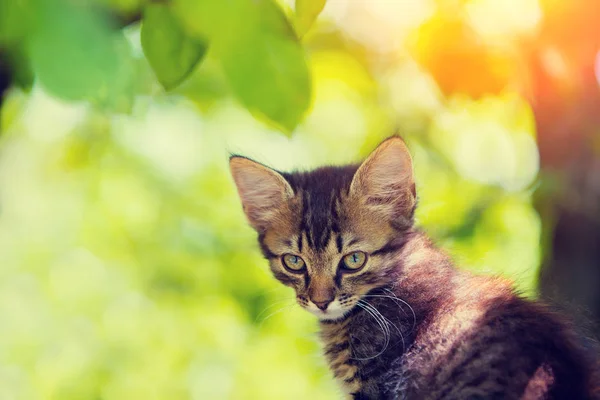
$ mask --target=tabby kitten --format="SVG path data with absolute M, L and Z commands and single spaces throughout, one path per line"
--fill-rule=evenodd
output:
M 325 355 L 334 375 L 348 399 L 593 399 L 591 368 L 570 327 L 540 304 L 520 297 L 500 278 L 475 276 L 455 269 L 446 255 L 435 247 L 427 237 L 413 227 L 416 194 L 411 157 L 402 139 L 393 137 L 383 142 L 362 164 L 339 167 L 324 167 L 308 172 L 281 173 L 244 157 L 231 156 L 230 166 L 247 218 L 258 234 L 259 243 L 275 277 L 284 284 L 295 289 L 298 304 L 319 318 Z

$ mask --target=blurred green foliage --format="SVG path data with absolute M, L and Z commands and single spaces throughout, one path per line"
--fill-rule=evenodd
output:
M 10 59 L 16 70 L 31 68 L 42 86 L 52 94 L 66 100 L 86 100 L 108 111 L 127 112 L 132 106 L 140 81 L 139 76 L 135 73 L 136 65 L 119 24 L 119 15 L 136 6 L 140 8 L 142 28 L 141 43 L 144 53 L 162 86 L 169 91 L 181 83 L 201 61 L 208 47 L 212 48 L 215 56 L 234 95 L 255 115 L 289 133 L 301 122 L 310 104 L 311 84 L 304 53 L 293 27 L 280 7 L 272 0 L 234 0 L 227 2 L 217 2 L 209 0 L 176 0 L 168 4 L 110 4 L 118 13 L 110 13 L 104 2 L 97 0 L 74 1 L 70 0 L 1 0 L 0 5 L 0 50 L 27 56 Z M 323 8 L 324 1 L 315 7 L 311 2 L 301 2 L 299 21 L 304 34 Z
M 322 11 L 326 3 L 326 0 L 296 0 L 295 5 L 295 23 L 296 31 L 299 37 L 304 36 L 312 26 L 318 16 Z
M 289 3 L 242 0 L 223 2 L 175 0 L 169 6 L 152 4 L 141 22 L 118 30 L 108 14 L 95 12 L 83 2 L 60 1 L 58 8 L 43 0 L 2 1 L 2 43 L 24 44 L 36 80 L 30 92 L 16 87 L 8 93 L 0 114 L 0 399 L 332 399 L 340 396 L 319 353 L 315 319 L 294 305 L 293 294 L 272 278 L 256 247 L 254 232 L 247 226 L 227 169 L 228 152 L 241 153 L 283 170 L 357 161 L 394 130 L 400 131 L 413 151 L 420 202 L 416 221 L 466 269 L 485 273 L 499 273 L 515 280 L 522 291 L 533 296 L 540 259 L 540 221 L 531 203 L 530 191 L 539 169 L 532 112 L 528 104 L 510 89 L 475 100 L 462 96 L 447 97 L 395 36 L 407 38 L 431 13 L 415 0 L 410 13 L 384 2 L 353 7 L 342 2 L 329 2 L 320 21 L 299 42 L 288 20 L 296 18 L 304 34 L 323 2 L 302 2 L 306 15 L 292 17 Z M 129 12 L 140 8 L 140 1 L 104 1 L 111 9 Z M 269 127 L 297 130 L 290 139 Z M 270 124 L 261 124 L 248 113 L 248 109 Z M 35 21 L 35 30 L 17 18 Z
M 169 6 L 162 4 L 150 4 L 144 9 L 143 23 L 141 31 L 141 42 L 145 55 L 153 69 L 159 82 L 167 89 L 171 89 L 179 84 L 191 73 L 206 51 L 207 46 L 204 41 L 187 35 L 180 25 L 178 20 L 173 14 Z

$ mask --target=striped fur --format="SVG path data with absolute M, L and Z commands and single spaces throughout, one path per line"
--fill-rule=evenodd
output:
M 383 142 L 362 165 L 320 168 L 310 172 L 280 173 L 245 158 L 231 157 L 231 168 L 249 221 L 259 233 L 260 247 L 276 278 L 286 285 L 294 288 L 300 305 L 320 318 L 324 354 L 334 376 L 348 399 L 591 399 L 597 383 L 587 354 L 579 347 L 578 340 L 569 324 L 540 304 L 518 297 L 508 283 L 498 278 L 474 276 L 455 269 L 449 259 L 412 225 L 416 197 L 410 156 L 401 138 L 392 138 Z M 367 263 L 356 272 L 344 268 L 343 257 L 357 251 L 367 253 Z M 291 270 L 281 261 L 284 254 L 300 256 L 306 265 L 303 270 Z

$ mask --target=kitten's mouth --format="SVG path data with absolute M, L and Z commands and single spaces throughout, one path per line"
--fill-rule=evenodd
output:
M 333 321 L 340 320 L 347 316 L 354 307 L 349 307 L 346 302 L 343 307 L 338 301 L 334 301 L 326 310 L 322 310 L 314 306 L 310 306 L 305 308 L 310 312 L 319 318 L 319 320 L 326 321 Z
M 315 310 L 310 309 L 309 311 L 313 313 L 315 315 L 321 320 L 329 321 L 333 321 L 343 319 L 349 310 L 347 308 L 346 310 L 338 309 L 332 310 L 328 309 L 324 311 L 320 310 L 319 309 Z
M 352 300 L 352 296 L 345 294 L 341 294 L 337 299 L 330 303 L 328 307 L 324 310 L 318 307 L 303 296 L 297 296 L 298 303 L 305 309 L 317 317 L 322 321 L 334 321 L 344 319 L 356 305 Z

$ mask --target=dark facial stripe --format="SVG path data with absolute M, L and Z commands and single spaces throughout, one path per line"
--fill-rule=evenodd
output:
M 304 278 L 305 288 L 309 289 L 308 288 L 311 280 L 310 276 L 306 270 L 304 274 Z
M 297 283 L 297 279 L 294 278 L 280 271 L 273 271 L 273 276 L 285 285 L 293 285 Z
M 340 231 L 339 225 L 338 223 L 337 216 L 334 216 L 331 223 L 331 230 L 336 234 L 338 234 Z
M 312 248 L 313 247 L 313 243 L 310 232 L 307 227 L 306 229 L 301 232 L 305 234 L 306 234 L 307 240 L 307 242 L 308 246 Z
M 329 242 L 331 237 L 331 232 L 330 228 L 326 228 L 328 229 L 323 233 L 322 234 L 317 247 L 321 249 L 325 248 Z
M 312 238 L 311 238 L 309 214 L 309 196 L 306 192 L 302 192 L 302 210 L 300 227 L 300 231 L 299 233 L 301 237 L 305 235 L 307 240 L 307 244 L 311 249 L 313 246 Z
M 332 196 L 333 196 L 331 204 L 331 229 L 335 234 L 339 234 L 340 233 L 339 222 L 338 205 L 340 202 L 340 195 L 339 191 L 335 191 Z
M 348 246 L 351 246 L 359 242 L 361 240 L 357 238 L 354 239 L 350 240 L 348 244 Z
M 273 259 L 278 257 L 277 255 L 272 252 L 264 242 L 264 234 L 260 234 L 258 238 L 260 248 L 264 257 L 268 259 Z
M 371 256 L 384 255 L 395 252 L 401 249 L 403 246 L 405 242 L 403 241 L 399 242 L 396 238 L 379 249 L 376 250 L 370 253 Z
M 377 283 L 382 279 L 379 275 L 375 273 L 370 271 L 366 271 L 366 272 L 356 276 L 349 275 L 348 278 L 349 279 L 356 282 L 360 282 L 361 284 L 372 285 Z
M 342 193 L 347 193 L 358 165 L 350 165 L 341 167 L 324 167 L 308 172 L 281 173 L 293 189 L 295 195 L 302 199 L 300 233 L 306 233 L 306 241 L 303 245 L 319 250 L 330 242 L 332 232 L 339 233 L 341 229 L 340 212 L 339 206 L 341 202 Z
M 318 181 L 306 190 L 302 191 L 302 213 L 301 230 L 306 232 L 308 245 L 316 250 L 322 250 L 328 245 L 331 238 L 332 232 L 339 232 L 339 219 L 337 207 L 339 193 L 339 189 L 327 184 L 326 182 Z
M 338 266 L 334 280 L 334 282 L 337 288 L 341 288 L 342 275 L 342 271 L 341 270 Z
M 341 234 L 338 234 L 336 238 L 336 242 L 338 253 L 342 253 L 343 245 L 343 240 Z
M 299 233 L 297 242 L 298 252 L 300 253 L 302 252 L 303 242 L 303 234 L 301 231 L 300 234 Z

